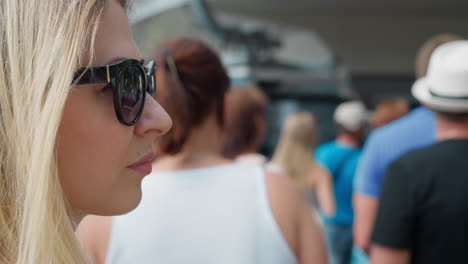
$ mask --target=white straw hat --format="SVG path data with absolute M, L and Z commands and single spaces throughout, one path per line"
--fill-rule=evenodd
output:
M 340 125 L 347 130 L 352 132 L 356 131 L 366 124 L 369 120 L 370 115 L 363 103 L 356 101 L 349 101 L 351 102 L 346 102 L 339 105 L 336 109 L 334 113 L 334 119 L 336 123 Z
M 412 88 L 412 95 L 423 104 L 434 110 L 443 112 L 454 113 L 468 113 L 468 41 L 463 40 L 446 43 L 440 46 L 436 49 L 430 59 L 428 71 L 426 76 L 416 81 Z

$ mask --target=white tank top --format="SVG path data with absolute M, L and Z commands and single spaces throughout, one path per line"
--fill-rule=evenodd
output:
M 189 263 L 200 264 L 292 264 L 297 263 L 291 250 L 283 236 L 270 208 L 263 169 L 259 166 L 239 164 L 227 165 L 200 169 L 184 170 L 172 172 L 154 173 L 145 178 L 142 185 L 143 197 L 139 207 L 126 215 L 114 217 L 109 250 L 107 260 L 107 264 L 185 264 Z

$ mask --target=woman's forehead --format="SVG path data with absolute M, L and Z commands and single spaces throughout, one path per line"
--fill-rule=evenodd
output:
M 93 65 L 106 65 L 109 61 L 113 61 L 116 58 L 125 58 L 140 59 L 141 57 L 132 36 L 131 29 L 126 12 L 125 11 L 118 0 L 107 0 L 99 24 L 94 45 L 94 56 Z

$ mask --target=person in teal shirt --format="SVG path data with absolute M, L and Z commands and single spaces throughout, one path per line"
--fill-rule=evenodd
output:
M 353 186 L 358 163 L 361 156 L 361 147 L 368 121 L 368 114 L 366 109 L 362 103 L 358 102 L 347 102 L 338 106 L 333 117 L 339 128 L 339 133 L 335 141 L 323 144 L 317 149 L 315 157 L 319 165 L 328 171 L 329 176 L 332 178 L 336 210 L 334 215 L 320 214 L 322 215 L 329 252 L 331 264 L 350 264 L 353 245 L 353 227 L 354 215 L 352 203 L 353 191 Z

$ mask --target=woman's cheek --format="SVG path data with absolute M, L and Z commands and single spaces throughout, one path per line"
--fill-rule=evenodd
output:
M 93 90 L 85 90 L 72 94 L 66 104 L 57 142 L 58 146 L 58 165 L 60 177 L 65 196 L 72 207 L 77 210 L 87 212 L 99 210 L 95 207 L 101 204 L 112 196 L 112 186 L 116 185 L 120 175 L 125 171 L 131 141 L 133 134 L 131 129 L 120 124 L 115 117 L 113 109 L 101 104 L 97 101 Z

